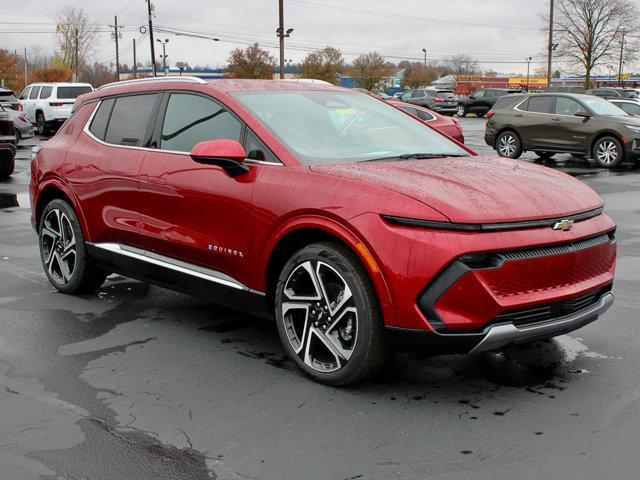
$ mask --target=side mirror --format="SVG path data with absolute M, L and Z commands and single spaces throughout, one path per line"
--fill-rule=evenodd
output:
M 241 175 L 250 171 L 249 167 L 241 163 L 246 159 L 246 154 L 241 144 L 235 140 L 223 139 L 216 139 L 201 142 L 195 145 L 191 151 L 190 156 L 195 162 L 204 164 L 215 165 L 223 168 L 229 176 L 234 177 Z
M 585 118 L 583 119 L 587 119 L 591 118 L 591 114 L 585 111 L 580 111 L 576 113 L 575 116 Z

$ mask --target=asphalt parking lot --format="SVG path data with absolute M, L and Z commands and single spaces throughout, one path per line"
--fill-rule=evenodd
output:
M 470 356 L 398 356 L 381 376 L 355 387 L 335 389 L 310 382 L 285 358 L 274 325 L 182 295 L 113 275 L 95 295 L 67 296 L 55 292 L 44 276 L 37 251 L 37 238 L 29 223 L 28 185 L 30 145 L 29 141 L 19 148 L 16 173 L 9 181 L 0 183 L 0 472 L 2 480 L 59 479 L 121 480 L 130 479 L 503 479 L 637 479 L 640 432 L 640 298 L 640 170 L 628 167 L 610 173 L 562 155 L 554 166 L 585 181 L 605 198 L 608 212 L 618 223 L 619 257 L 614 306 L 603 318 L 579 331 L 548 341 Z M 483 142 L 484 119 L 461 119 L 468 144 L 481 154 L 493 153 Z

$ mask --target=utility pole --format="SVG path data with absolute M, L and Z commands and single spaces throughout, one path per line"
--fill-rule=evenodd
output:
M 79 74 L 78 61 L 79 56 L 78 53 L 78 30 L 76 27 L 74 36 L 75 38 L 75 42 L 74 63 L 74 82 L 78 82 L 78 72 Z
M 120 81 L 120 74 L 119 51 L 119 29 L 117 16 L 114 16 L 114 25 L 110 26 L 114 29 L 113 38 L 115 39 L 116 57 L 116 81 Z
M 625 41 L 626 29 L 623 29 L 622 34 L 620 53 L 619 64 L 619 74 L 618 79 L 620 87 L 622 85 L 623 67 L 624 42 Z
M 427 67 L 427 51 L 424 47 L 422 50 L 424 54 L 424 68 L 426 71 Z
M 284 8 L 283 4 L 284 0 L 279 0 L 279 26 L 278 30 L 279 40 L 279 51 L 280 57 L 279 61 L 280 73 L 280 79 L 285 79 L 284 70 L 284 12 Z
M 134 80 L 137 76 L 136 73 L 137 67 L 136 48 L 136 41 L 137 40 L 133 39 L 133 76 Z
M 152 63 L 153 75 L 155 77 L 157 76 L 155 56 L 154 38 L 153 34 L 152 11 L 152 7 L 151 0 L 146 0 L 148 5 L 148 16 L 149 36 L 150 40 L 151 58 Z
M 547 87 L 551 87 L 552 69 L 552 57 L 554 48 L 553 43 L 553 29 L 554 7 L 554 0 L 549 0 L 550 2 L 549 24 L 548 47 L 547 75 Z
M 526 83 L 527 93 L 529 93 L 530 87 L 529 85 L 530 81 L 530 63 L 532 59 L 532 57 L 528 57 L 526 58 L 527 64 L 527 81 Z

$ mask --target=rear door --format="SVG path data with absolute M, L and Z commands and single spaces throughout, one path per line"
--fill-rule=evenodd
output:
M 576 151 L 583 152 L 587 150 L 587 141 L 590 137 L 590 132 L 592 129 L 590 118 L 576 116 L 576 113 L 583 112 L 587 113 L 586 108 L 573 98 L 561 96 L 555 97 L 554 113 L 551 117 L 549 144 L 555 149 L 567 151 Z
M 515 107 L 513 114 L 513 122 L 526 150 L 531 150 L 543 147 L 548 145 L 551 132 L 551 114 L 553 110 L 554 101 L 554 97 L 549 95 L 536 95 L 530 97 Z

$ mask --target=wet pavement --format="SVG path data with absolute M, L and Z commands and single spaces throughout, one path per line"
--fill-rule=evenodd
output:
M 53 291 L 41 270 L 35 235 L 29 223 L 28 187 L 29 147 L 20 147 L 16 175 L 0 185 L 0 473 L 2 480 L 59 479 L 121 480 L 132 479 L 442 479 L 551 478 L 555 479 L 636 478 L 640 463 L 637 453 L 640 442 L 640 299 L 640 171 L 631 168 L 609 173 L 580 162 L 563 162 L 554 166 L 582 179 L 605 197 L 608 211 L 618 223 L 619 258 L 614 307 L 600 320 L 578 331 L 553 340 L 471 356 L 428 357 L 398 356 L 379 377 L 355 387 L 336 389 L 317 385 L 306 379 L 284 355 L 274 325 L 192 298 L 113 275 L 95 295 L 66 296 Z M 482 140 L 484 119 L 462 119 L 468 143 L 482 153 L 491 153 Z

